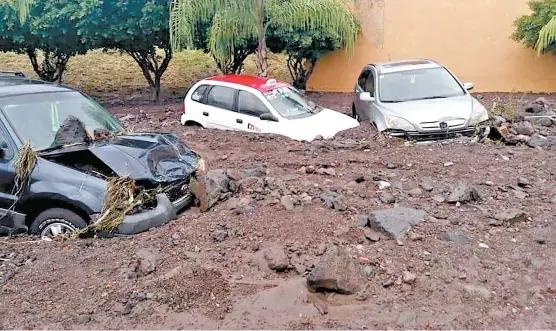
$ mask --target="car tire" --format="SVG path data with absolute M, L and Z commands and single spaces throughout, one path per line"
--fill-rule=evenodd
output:
M 59 208 L 51 208 L 40 213 L 33 221 L 30 228 L 31 233 L 42 237 L 46 236 L 51 237 L 56 236 L 56 232 L 60 232 L 57 234 L 70 233 L 87 226 L 87 222 L 82 217 L 67 209 Z

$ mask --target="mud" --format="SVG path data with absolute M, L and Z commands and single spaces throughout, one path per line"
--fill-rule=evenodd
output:
M 346 132 L 329 142 L 299 143 L 280 137 L 182 127 L 177 121 L 181 107 L 177 103 L 154 106 L 120 107 L 111 109 L 117 116 L 136 115 L 126 121 L 127 129 L 135 131 L 163 130 L 175 133 L 205 158 L 210 169 L 241 170 L 254 164 L 265 164 L 269 177 L 283 181 L 293 196 L 310 196 L 311 203 L 296 204 L 292 211 L 266 195 L 249 203 L 255 209 L 241 214 L 221 203 L 205 214 L 194 208 L 169 224 L 129 238 L 91 239 L 51 243 L 28 237 L 0 241 L 0 329 L 56 328 L 61 329 L 315 329 L 361 329 L 365 328 L 396 329 L 556 329 L 556 228 L 555 223 L 556 185 L 554 151 L 520 146 L 461 144 L 411 146 L 377 135 L 368 125 Z M 365 270 L 368 279 L 363 291 L 352 295 L 308 293 L 305 277 L 329 245 L 341 245 Z M 428 214 L 402 241 L 375 235 L 356 225 L 356 215 L 397 206 L 422 210 Z M 452 204 L 443 201 L 461 180 L 475 186 L 482 201 Z M 287 254 L 292 268 L 282 273 L 269 269 L 263 250 L 269 247 L 281 247 Z M 137 250 L 156 249 L 155 268 L 146 274 L 135 272 Z M 351 100 L 343 95 L 315 95 L 321 103 L 348 113 Z M 493 215 L 516 208 L 527 215 L 518 222 L 499 222 Z M 319 196 L 327 190 L 340 194 L 345 208 L 332 209 Z M 226 231 L 227 235 L 214 240 L 213 231 Z M 378 181 L 390 183 L 390 188 L 379 190 Z M 239 199 L 252 195 L 243 190 L 235 197 Z M 526 188 L 519 185 L 520 178 L 528 179 Z M 390 199 L 380 199 L 387 192 Z

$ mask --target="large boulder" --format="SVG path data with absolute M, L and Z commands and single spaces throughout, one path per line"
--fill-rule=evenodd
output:
M 456 185 L 451 193 L 446 200 L 446 201 L 450 203 L 465 202 L 479 201 L 481 198 L 476 188 L 470 184 L 465 181 L 459 181 Z
M 372 212 L 369 216 L 369 223 L 370 227 L 375 229 L 392 238 L 399 238 L 405 236 L 408 230 L 422 221 L 427 214 L 423 211 L 411 208 L 400 207 L 377 211 Z
M 191 193 L 200 201 L 200 208 L 202 212 L 207 211 L 213 207 L 219 202 L 228 199 L 237 189 L 237 184 L 233 179 L 229 178 L 225 171 L 220 169 L 216 169 L 210 171 L 206 174 L 197 178 L 196 180 L 192 180 L 190 187 Z
M 367 281 L 365 273 L 359 264 L 351 258 L 343 248 L 334 246 L 327 250 L 313 270 L 307 275 L 307 282 L 308 286 L 315 290 L 325 290 L 337 292 L 343 294 L 353 294 L 358 292 L 363 289 Z

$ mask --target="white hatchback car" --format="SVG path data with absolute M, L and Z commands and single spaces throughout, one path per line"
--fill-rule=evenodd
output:
M 351 117 L 336 111 L 321 107 L 303 97 L 301 93 L 288 84 L 277 80 L 245 75 L 225 75 L 205 79 L 193 85 L 186 95 L 182 107 L 181 124 L 186 125 L 191 124 L 209 128 L 264 133 L 271 133 L 286 136 L 299 141 L 311 141 L 320 136 L 325 139 L 329 139 L 339 132 L 359 126 L 359 122 Z

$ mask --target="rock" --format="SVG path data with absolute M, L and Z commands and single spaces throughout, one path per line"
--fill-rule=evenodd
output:
M 379 190 L 383 190 L 391 187 L 391 184 L 388 182 L 382 181 L 380 181 L 377 183 Z
M 317 174 L 321 175 L 336 176 L 336 173 L 334 169 L 332 168 L 321 168 L 317 170 Z
M 81 315 L 76 318 L 76 322 L 79 324 L 86 324 L 91 321 L 91 317 L 88 315 Z
M 445 198 L 443 196 L 439 195 L 436 195 L 432 197 L 433 200 L 439 203 L 441 203 L 445 202 Z
M 126 303 L 123 309 L 122 314 L 123 315 L 129 315 L 131 312 L 133 308 L 133 306 L 130 302 Z
M 345 249 L 337 246 L 333 246 L 321 257 L 319 262 L 307 277 L 307 283 L 310 288 L 317 290 L 325 290 L 334 291 L 343 294 L 353 294 L 359 292 L 365 285 L 367 281 L 366 275 L 358 263 L 349 257 Z
M 530 136 L 534 134 L 536 130 L 535 129 L 531 123 L 527 121 L 523 121 L 514 125 L 513 127 L 517 133 L 517 134 L 522 135 Z
M 369 223 L 371 227 L 393 238 L 398 238 L 404 236 L 411 227 L 420 223 L 426 215 L 425 211 L 402 207 L 372 212 L 369 216 Z
M 552 119 L 547 117 L 540 117 L 536 118 L 531 118 L 529 121 L 534 125 L 538 126 L 549 127 L 553 125 L 554 123 Z
M 76 117 L 69 114 L 56 132 L 53 144 L 59 146 L 78 143 L 85 143 L 91 141 L 91 138 L 88 133 L 83 122 Z
M 414 188 L 407 191 L 407 194 L 411 196 L 416 197 L 423 195 L 423 190 L 420 188 Z
M 227 230 L 218 229 L 214 231 L 213 230 L 212 236 L 211 234 L 213 240 L 217 242 L 221 242 L 227 239 L 229 235 Z
M 464 181 L 459 181 L 452 192 L 445 201 L 452 203 L 478 201 L 482 199 L 481 198 L 478 192 L 475 187 Z
M 289 259 L 288 257 L 282 248 L 275 246 L 264 249 L 264 257 L 267 262 L 269 268 L 276 271 L 283 271 L 287 269 L 289 265 Z
M 522 200 L 528 197 L 528 195 L 527 193 L 520 190 L 514 190 L 513 193 L 515 197 Z
M 365 180 L 365 176 L 361 174 L 357 175 L 354 179 L 354 182 L 358 184 L 363 183 Z
M 239 200 L 237 205 L 235 209 L 236 214 L 238 214 L 238 215 L 251 213 L 255 211 L 255 207 L 251 206 L 252 200 L 249 198 L 243 198 Z
M 445 164 L 444 162 L 444 167 L 449 167 L 454 165 L 454 162 L 446 162 Z
M 492 297 L 492 293 L 486 288 L 485 287 L 468 284 L 463 286 L 463 288 L 465 292 L 473 296 L 477 296 L 482 298 L 486 300 L 488 300 Z
M 377 268 L 372 266 L 365 266 L 364 268 L 364 272 L 367 277 L 372 277 L 379 273 L 378 272 Z
M 517 183 L 519 187 L 530 187 L 531 185 L 528 179 L 523 177 L 519 177 Z
M 387 204 L 391 204 L 396 202 L 396 199 L 394 195 L 388 192 L 382 192 L 379 198 L 383 203 Z
M 230 188 L 236 185 L 235 181 L 231 180 L 227 175 L 224 170 L 218 169 L 211 170 L 205 175 L 198 177 L 196 181 L 192 181 L 190 185 L 190 191 L 200 202 L 200 206 L 201 212 L 206 212 L 214 206 L 220 201 L 226 199 L 225 193 L 231 192 Z
M 365 227 L 369 225 L 369 219 L 368 215 L 357 215 L 356 218 L 356 226 L 359 227 Z
M 471 239 L 465 235 L 459 232 L 447 232 L 443 234 L 443 239 L 446 241 L 452 242 L 459 246 L 462 246 L 467 245 L 471 243 Z
M 255 164 L 243 169 L 243 178 L 256 177 L 262 177 L 266 175 L 267 173 L 267 168 L 265 164 Z
M 539 147 L 541 148 L 548 147 L 552 144 L 551 143 L 547 138 L 542 136 L 538 134 L 535 134 L 531 136 L 531 138 L 528 143 L 528 146 L 535 148 Z
M 159 256 L 159 251 L 155 248 L 146 248 L 136 251 L 137 262 L 135 270 L 138 276 L 144 276 L 150 274 L 156 270 L 156 266 Z
M 547 110 L 547 103 L 545 98 L 540 97 L 533 102 L 530 103 L 525 106 L 525 112 L 530 113 L 541 113 Z
M 514 139 L 518 142 L 523 143 L 527 143 L 529 142 L 531 138 L 529 136 L 523 135 L 516 135 Z
M 285 208 L 285 209 L 289 211 L 293 211 L 295 208 L 294 201 L 292 197 L 290 196 L 283 196 L 280 201 L 281 201 L 281 203 Z
M 392 163 L 388 163 L 386 166 L 387 169 L 392 169 L 390 170 L 395 169 L 398 167 L 396 165 Z
M 321 200 L 330 208 L 340 211 L 344 211 L 347 210 L 347 205 L 345 204 L 343 196 L 335 192 L 328 190 L 326 190 L 321 196 Z
M 413 232 L 409 232 L 409 234 L 408 236 L 411 241 L 422 241 L 424 239 L 423 235 Z
M 494 116 L 493 117 L 493 125 L 494 127 L 498 127 L 507 122 L 505 118 L 501 116 L 496 115 Z
M 526 220 L 526 216 L 525 212 L 519 209 L 511 208 L 498 213 L 493 216 L 494 219 L 501 222 L 518 222 Z
M 403 271 L 402 278 L 403 282 L 406 284 L 412 284 L 416 281 L 417 277 L 417 276 L 408 271 Z
M 235 210 L 237 207 L 239 203 L 239 200 L 236 198 L 233 197 L 229 199 L 226 205 L 226 208 L 229 210 Z
M 488 181 L 488 180 L 484 182 L 484 185 L 489 186 L 494 186 L 494 183 L 492 181 Z
M 428 192 L 430 192 L 434 190 L 434 184 L 431 178 L 430 177 L 426 177 L 424 178 L 423 178 L 420 184 L 420 187 L 424 190 Z
M 377 242 L 380 241 L 380 235 L 372 231 L 366 231 L 365 234 L 365 238 L 373 242 Z

